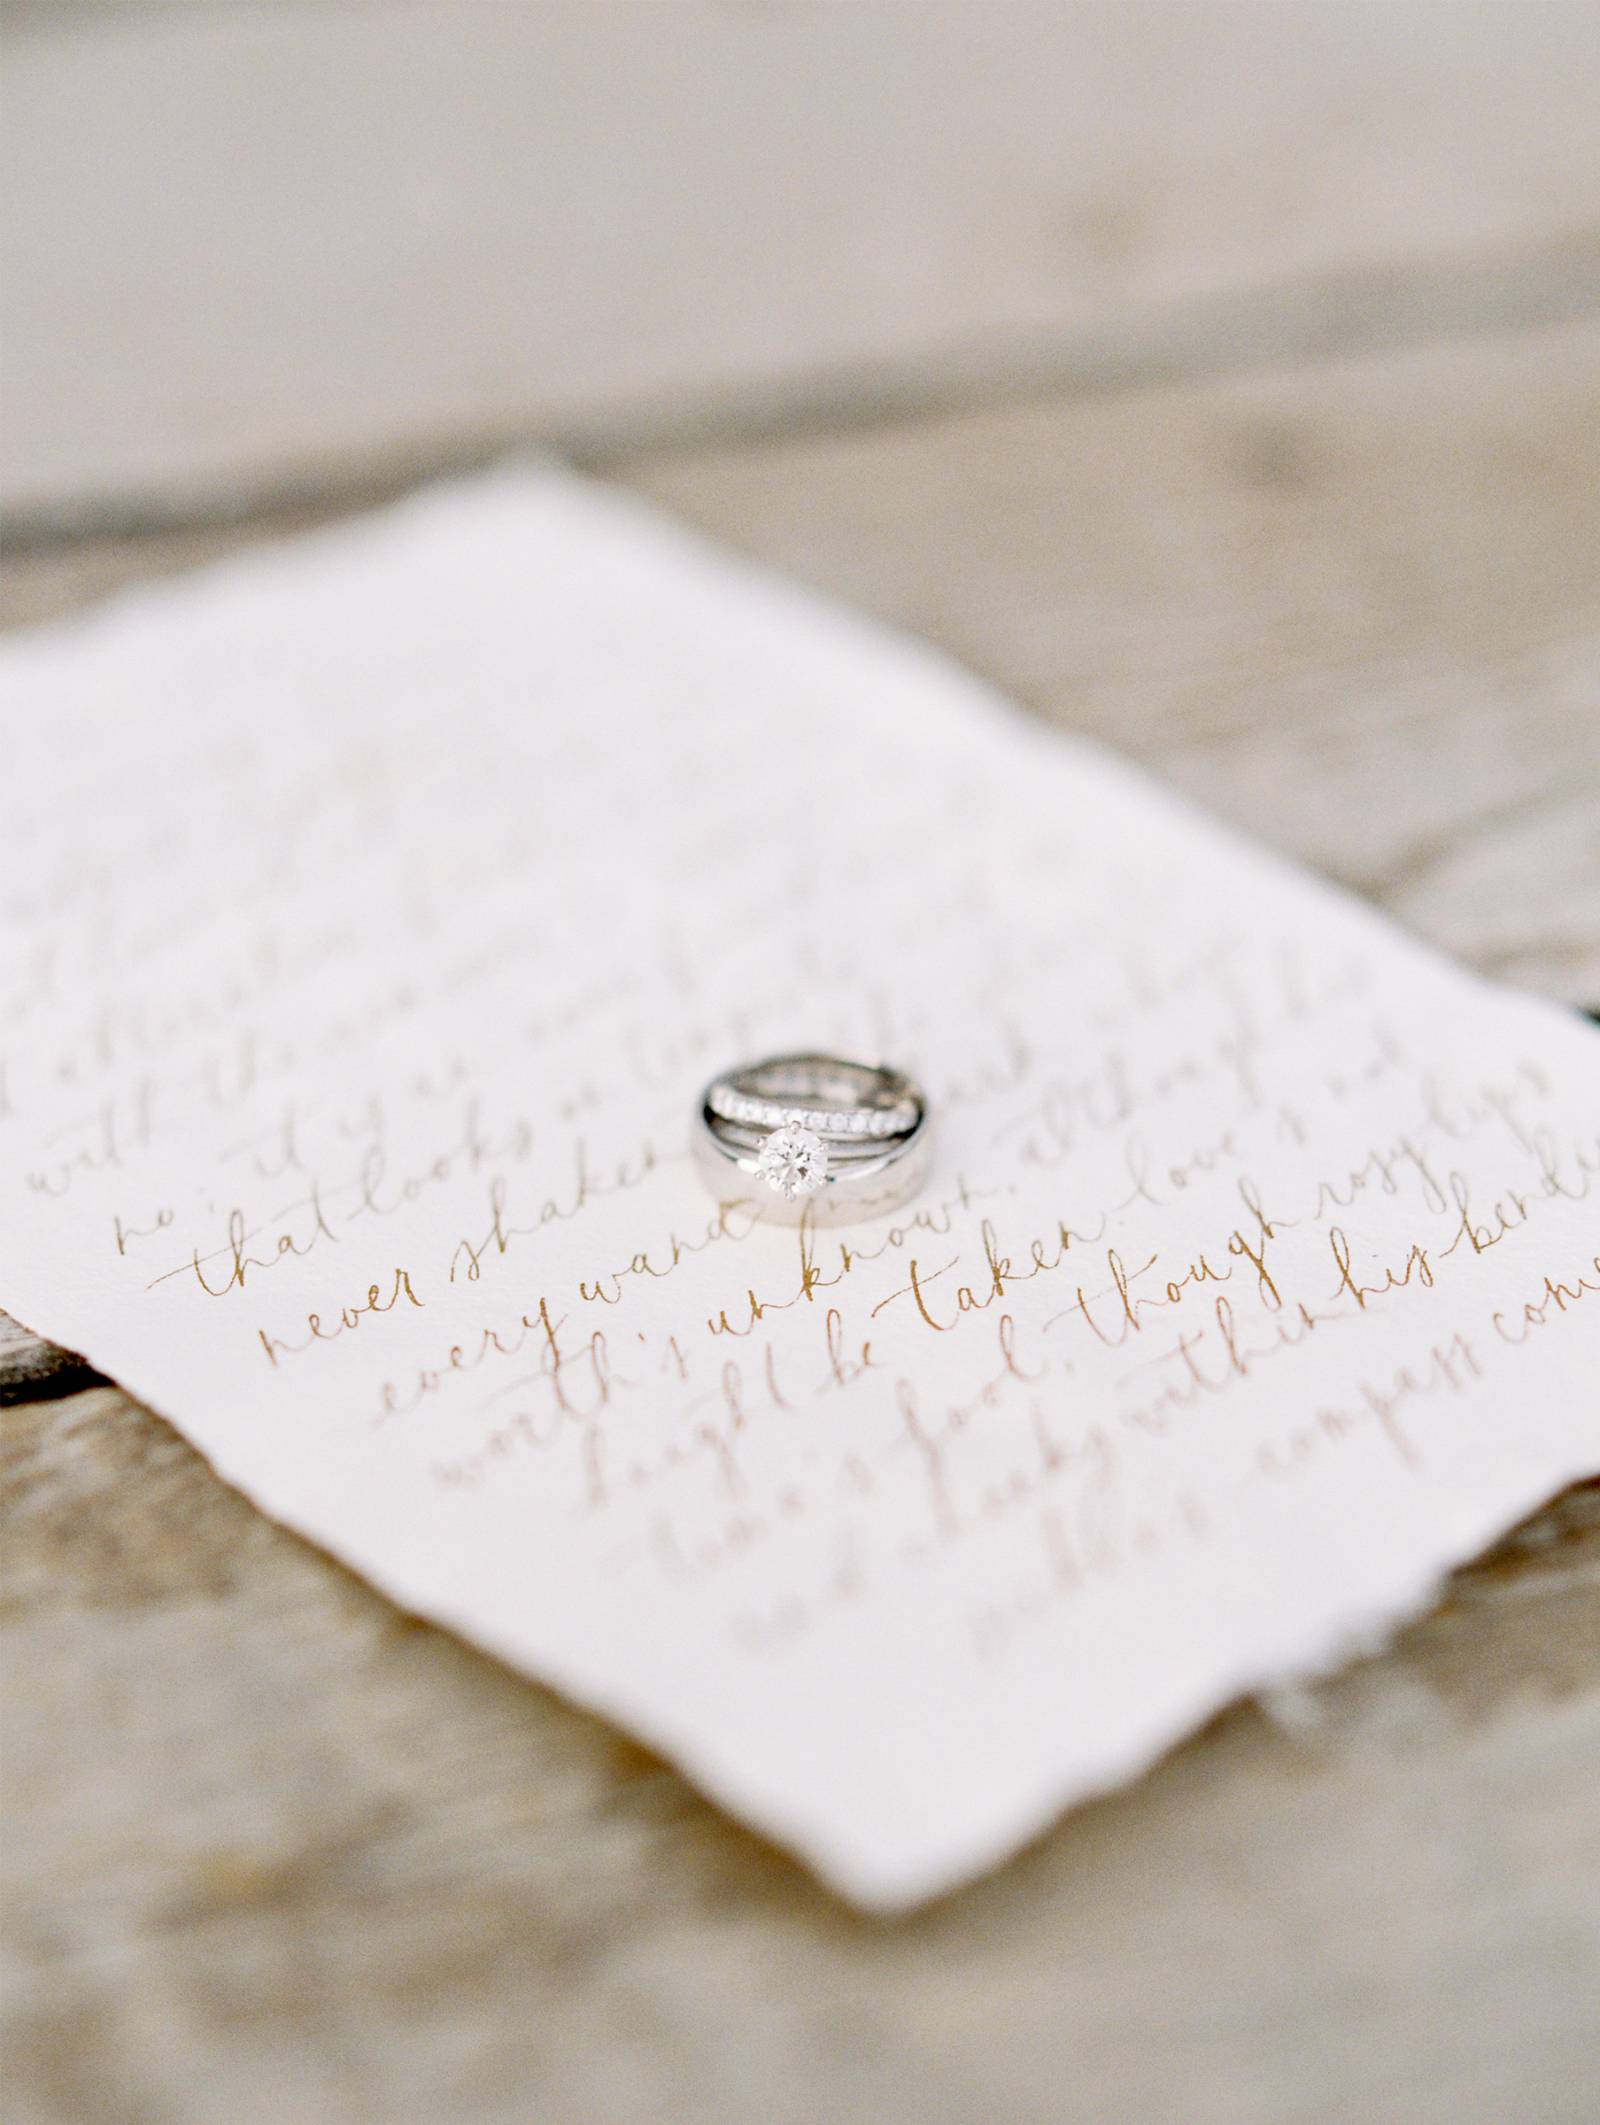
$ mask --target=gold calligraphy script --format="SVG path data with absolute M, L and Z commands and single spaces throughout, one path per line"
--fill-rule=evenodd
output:
M 1573 1019 L 1474 981 L 1342 897 L 1238 843 L 1104 756 L 1037 733 L 941 663 L 749 575 L 597 490 L 545 474 L 470 487 L 7 648 L 4 680 L 22 702 L 0 1107 L 0 1303 L 88 1355 L 184 1428 L 229 1479 L 407 1602 L 606 1709 L 867 1903 L 911 1902 L 1000 1855 L 1074 1797 L 1128 1775 L 1229 1695 L 1325 1662 L 1415 1608 L 1445 1568 L 1600 1457 L 1600 1038 Z M 694 1091 L 715 1068 L 802 1044 L 907 1065 L 930 1089 L 939 1157 L 924 1197 L 874 1225 L 772 1228 L 754 1203 L 705 1195 L 685 1154 Z

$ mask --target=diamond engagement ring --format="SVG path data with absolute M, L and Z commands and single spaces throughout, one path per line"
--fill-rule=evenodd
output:
M 767 1221 L 797 1222 L 805 1215 L 819 1225 L 868 1218 L 895 1208 L 917 1192 L 926 1176 L 931 1149 L 926 1100 L 920 1088 L 901 1071 L 818 1054 L 778 1056 L 719 1075 L 702 1093 L 693 1132 L 695 1160 L 708 1186 L 722 1201 L 743 1200 L 758 1205 Z

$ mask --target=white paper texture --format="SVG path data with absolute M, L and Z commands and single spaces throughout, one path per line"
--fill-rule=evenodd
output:
M 1441 1574 L 1600 1458 L 1600 1036 L 1573 1017 L 1471 978 L 1332 889 L 1248 847 L 1107 756 L 1036 728 L 942 660 L 724 558 L 631 503 L 558 474 L 483 480 L 108 606 L 0 648 L 7 778 L 0 961 L 0 1303 L 170 1416 L 233 1484 L 392 1594 L 624 1724 L 862 1904 L 903 1907 L 995 1862 L 1075 1799 L 1127 1777 L 1236 1693 L 1323 1667 L 1426 1603 Z M 713 1203 L 686 1159 L 694 1095 L 716 1067 L 801 1046 L 898 1062 L 929 1085 L 940 1133 L 928 1190 L 892 1223 L 807 1235 Z

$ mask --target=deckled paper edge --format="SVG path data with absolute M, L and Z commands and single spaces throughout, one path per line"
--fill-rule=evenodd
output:
M 1478 1560 L 1538 1511 L 1596 1473 L 1596 1461 L 1577 1458 L 1565 1473 L 1529 1481 L 1513 1501 L 1483 1513 L 1452 1563 L 1410 1568 L 1391 1594 L 1357 1600 L 1333 1626 L 1323 1651 L 1281 1663 L 1246 1664 L 1223 1690 L 1199 1681 L 1184 1705 L 1154 1720 L 1148 1736 L 1113 1751 L 1065 1797 L 1042 1780 L 1038 1796 L 1014 1809 L 1004 1826 L 953 1844 L 939 1863 L 940 1879 L 929 1886 L 925 1861 L 908 1880 L 899 1868 L 874 1868 L 872 1856 L 845 1839 L 821 1837 L 773 1797 L 711 1760 L 695 1733 L 679 1731 L 652 1706 L 639 1707 L 573 1667 L 559 1649 L 536 1651 L 537 1671 L 509 1637 L 455 1610 L 448 1599 L 429 1601 L 346 1549 L 338 1534 L 320 1526 L 317 1514 L 250 1489 L 230 1472 L 226 1458 L 199 1444 L 127 1375 L 117 1378 L 96 1361 L 93 1334 L 79 1352 L 121 1392 L 170 1426 L 216 1477 L 274 1524 L 323 1553 L 402 1613 L 419 1618 L 662 1756 L 699 1794 L 759 1839 L 785 1852 L 849 1904 L 881 1918 L 898 1918 L 955 1894 L 1020 1855 L 1080 1807 L 1124 1789 L 1238 1705 L 1289 1685 L 1314 1686 L 1388 1650 L 1404 1629 L 1436 1608 L 1454 1574 Z
M 1124 1788 L 1238 1704 L 1290 1684 L 1313 1685 L 1387 1650 L 1405 1627 L 1434 1609 L 1454 1573 L 1475 1562 L 1543 1506 L 1600 1472 L 1600 1454 L 1578 1459 L 1553 1478 L 1530 1478 L 1515 1499 L 1482 1512 L 1449 1561 L 1406 1569 L 1392 1593 L 1352 1602 L 1348 1616 L 1328 1624 L 1325 1649 L 1284 1662 L 1246 1663 L 1227 1684 L 1195 1687 L 1185 1707 L 1152 1719 L 1148 1735 L 1113 1750 L 1065 1796 L 1042 1778 L 1038 1798 L 1013 1807 L 1006 1826 L 951 1845 L 931 1886 L 924 1861 L 910 1881 L 901 1869 L 877 1867 L 846 1839 L 818 1835 L 783 1803 L 710 1760 L 697 1736 L 572 1669 L 562 1652 L 537 1651 L 538 1671 L 507 1635 L 455 1612 L 448 1598 L 430 1603 L 392 1583 L 387 1570 L 354 1556 L 299 1503 L 278 1504 L 271 1484 L 256 1492 L 127 1374 L 100 1362 L 94 1322 L 66 1343 L 122 1392 L 169 1425 L 220 1480 L 269 1520 L 318 1549 L 405 1614 L 418 1616 L 661 1754 L 704 1797 L 760 1839 L 787 1852 L 846 1902 L 873 1915 L 893 1919 L 954 1894 L 1018 1856 L 1078 1807 Z M 142 606 L 170 614 L 175 598 L 203 599 L 219 581 L 252 589 L 303 563 L 317 546 L 333 557 L 398 538 L 440 500 L 562 485 L 614 515 L 619 525 L 677 546 L 686 559 L 745 578 L 764 593 L 875 650 L 918 660 L 932 673 L 960 684 L 974 713 L 995 712 L 1030 743 L 1067 747 L 1132 781 L 1152 802 L 1297 881 L 1435 965 L 1567 1031 L 1591 1032 L 1584 1014 L 1486 975 L 1409 930 L 1398 918 L 1221 819 L 1196 800 L 1100 743 L 1043 722 L 945 650 L 826 596 L 701 533 L 650 501 L 543 460 L 518 459 L 505 467 L 416 489 L 381 509 L 254 545 L 164 578 L 141 580 L 76 613 L 15 631 L 0 644 L 0 665 L 10 661 L 10 645 L 47 646 L 99 631 Z M 34 1325 L 55 1302 L 46 1292 L 41 1305 L 5 1309 L 44 1341 L 55 1340 Z

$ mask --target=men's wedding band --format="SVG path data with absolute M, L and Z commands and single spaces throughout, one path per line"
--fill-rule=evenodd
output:
M 820 1054 L 782 1055 L 720 1074 L 704 1088 L 693 1127 L 694 1160 L 708 1186 L 720 1201 L 746 1200 L 761 1209 L 763 1221 L 828 1224 L 870 1218 L 899 1207 L 920 1189 L 927 1174 L 932 1148 L 926 1100 L 921 1088 L 900 1070 Z

